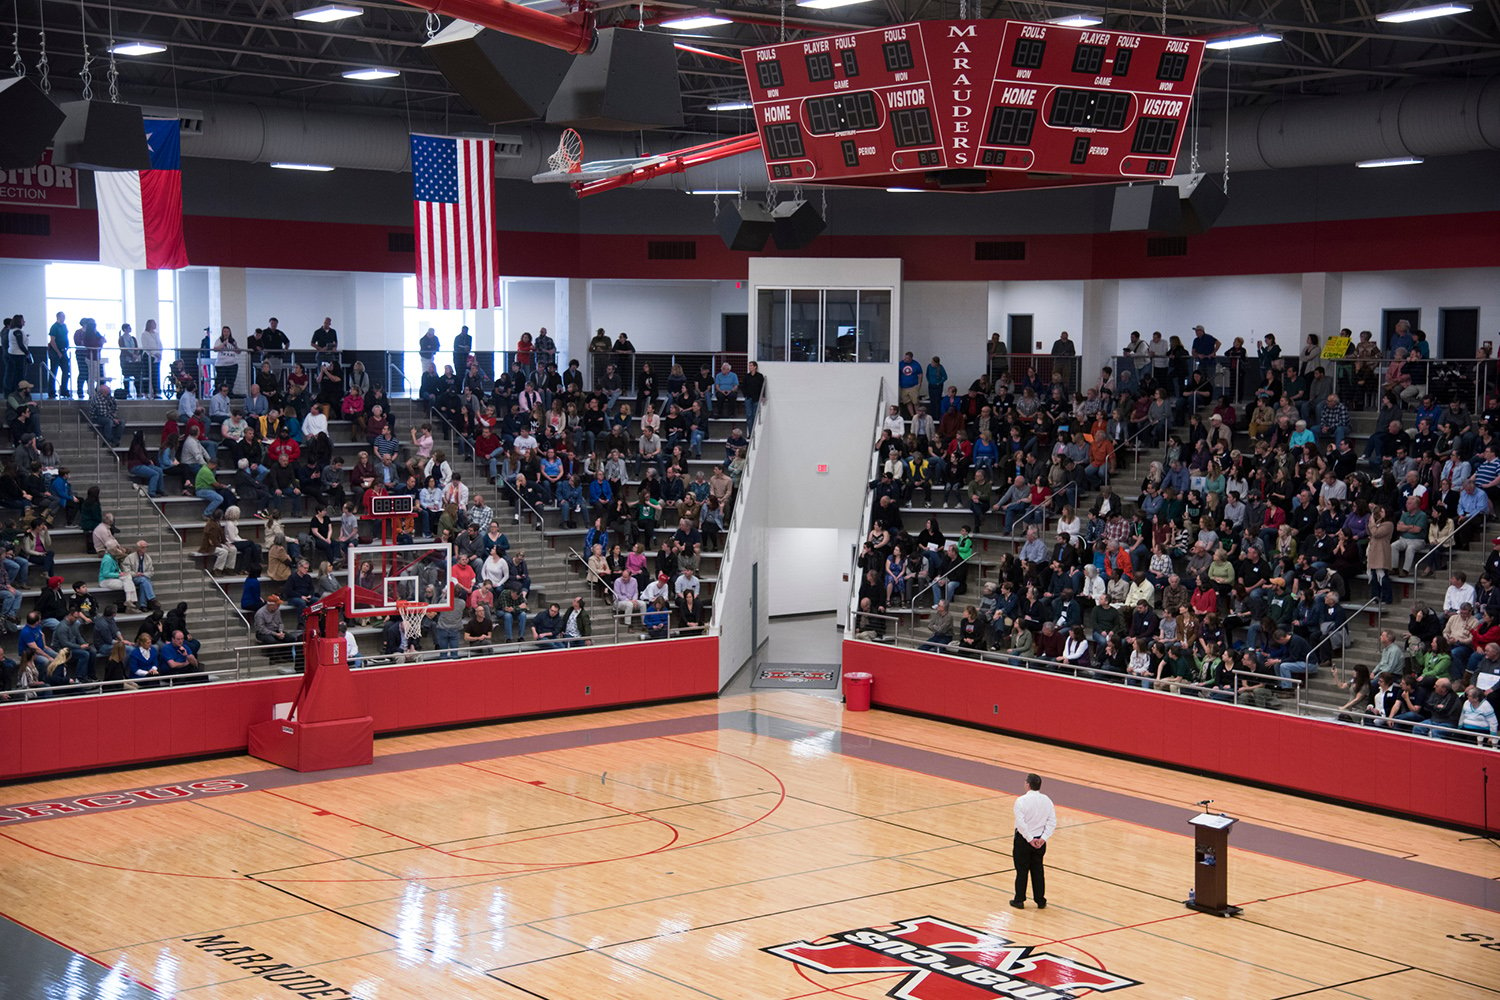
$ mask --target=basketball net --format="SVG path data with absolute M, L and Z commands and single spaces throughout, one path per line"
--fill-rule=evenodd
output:
M 396 609 L 402 620 L 405 635 L 408 640 L 415 640 L 421 637 L 423 620 L 428 606 L 420 602 L 404 601 L 397 601 Z
M 548 156 L 547 161 L 552 170 L 561 173 L 580 172 L 584 145 L 576 130 L 569 128 L 562 132 L 557 150 Z

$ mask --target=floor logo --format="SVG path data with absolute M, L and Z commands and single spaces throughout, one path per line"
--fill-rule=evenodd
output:
M 762 950 L 823 973 L 908 974 L 886 995 L 904 1000 L 986 1000 L 996 996 L 1030 1000 L 1077 1000 L 1083 991 L 1107 991 L 1140 984 L 1130 979 L 1047 953 L 1033 953 L 1033 948 L 930 916 L 902 920 L 885 929 L 863 928 L 836 933 L 816 943 L 799 941 Z

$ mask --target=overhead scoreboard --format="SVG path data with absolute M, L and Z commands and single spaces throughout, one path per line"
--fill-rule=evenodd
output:
M 1202 40 L 1004 20 L 918 22 L 743 50 L 743 56 L 756 122 L 772 182 L 994 190 L 1170 177 L 1183 139 L 1204 52 Z

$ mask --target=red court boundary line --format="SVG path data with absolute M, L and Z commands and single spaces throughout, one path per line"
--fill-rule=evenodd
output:
M 108 972 L 115 972 L 118 967 L 105 964 L 99 959 L 54 937 L 7 913 L 0 913 L 1 917 L 34 934 L 68 951 L 78 955 Z M 122 977 L 154 994 L 165 996 L 159 989 L 124 972 L 119 972 Z

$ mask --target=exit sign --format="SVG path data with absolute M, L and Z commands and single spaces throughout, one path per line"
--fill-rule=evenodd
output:
M 826 474 L 830 467 L 826 464 L 817 464 L 815 468 L 816 473 L 821 474 Z

